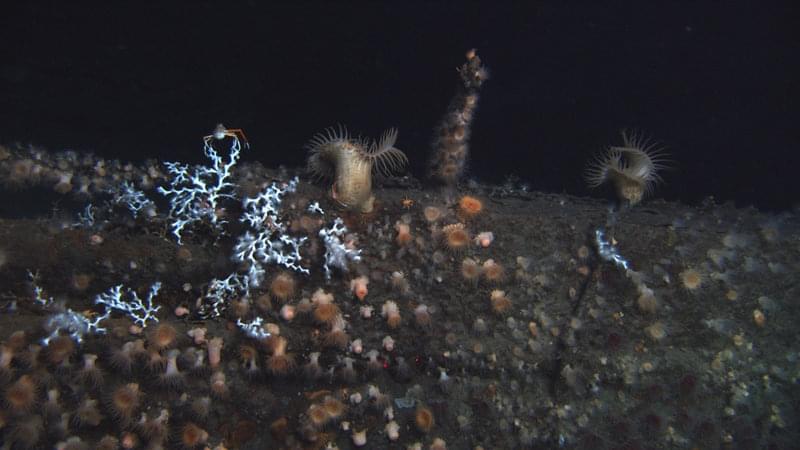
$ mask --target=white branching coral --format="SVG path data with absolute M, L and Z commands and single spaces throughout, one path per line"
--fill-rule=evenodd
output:
M 45 308 L 51 306 L 55 302 L 53 297 L 44 297 L 44 290 L 38 283 L 39 279 L 39 275 L 38 271 L 35 273 L 29 270 L 27 272 L 32 287 L 33 293 L 33 298 L 34 302 Z
M 245 211 L 240 220 L 250 225 L 255 230 L 249 231 L 239 237 L 234 249 L 233 260 L 239 263 L 245 263 L 249 265 L 247 277 L 251 286 L 258 287 L 263 280 L 265 275 L 264 266 L 271 263 L 277 264 L 302 273 L 309 274 L 309 270 L 300 265 L 301 258 L 300 247 L 308 239 L 304 237 L 291 237 L 286 232 L 286 226 L 280 221 L 279 212 L 283 196 L 288 192 L 295 192 L 298 181 L 297 177 L 284 186 L 273 183 L 269 186 L 255 198 L 246 198 L 243 203 Z
M 274 263 L 302 273 L 309 274 L 309 270 L 299 265 L 301 258 L 299 251 L 300 246 L 306 241 L 306 237 L 295 238 L 282 233 L 274 236 L 272 230 L 263 230 L 253 236 L 249 231 L 239 238 L 234 250 L 233 261 L 249 263 L 248 276 L 251 285 L 257 287 L 262 283 L 265 275 L 264 265 Z
M 621 255 L 616 246 L 615 246 L 605 238 L 605 234 L 603 230 L 599 228 L 595 230 L 595 243 L 599 255 L 603 260 L 611 262 L 622 269 L 628 271 L 630 268 L 629 262 Z
M 262 325 L 263 323 L 263 318 L 259 316 L 255 318 L 249 322 L 244 322 L 240 319 L 237 320 L 237 326 L 249 337 L 258 340 L 262 340 L 270 337 L 273 335 L 270 332 L 266 331 Z
M 160 305 L 154 305 L 153 298 L 157 296 L 161 286 L 161 282 L 155 282 L 151 287 L 145 299 L 143 301 L 135 291 L 129 288 L 125 292 L 129 298 L 127 300 L 123 298 L 122 285 L 118 285 L 113 287 L 106 292 L 96 296 L 94 303 L 100 305 L 105 305 L 107 314 L 111 310 L 117 310 L 127 313 L 134 322 L 136 324 L 143 327 L 146 326 L 148 321 L 159 322 L 156 314 L 161 307 Z
M 126 207 L 131 213 L 134 218 L 137 218 L 140 212 L 144 212 L 148 216 L 154 216 L 156 212 L 155 204 L 147 197 L 145 193 L 137 189 L 129 181 L 125 181 L 111 191 L 112 197 L 112 203 Z
M 159 293 L 161 282 L 156 282 L 151 287 L 146 299 L 142 300 L 135 291 L 128 288 L 125 292 L 129 299 L 123 298 L 122 285 L 115 286 L 107 291 L 96 296 L 95 304 L 106 306 L 104 313 L 90 316 L 85 313 L 79 313 L 60 305 L 56 305 L 57 312 L 48 317 L 43 326 L 48 335 L 41 341 L 46 345 L 54 338 L 65 333 L 79 344 L 83 342 L 85 336 L 95 334 L 106 334 L 106 328 L 100 326 L 100 322 L 106 320 L 114 310 L 126 312 L 137 325 L 146 326 L 148 321 L 158 322 L 156 315 L 161 306 L 153 304 L 153 298 Z M 35 300 L 45 308 L 51 308 L 55 305 L 52 299 L 43 299 L 41 289 L 35 286 Z
M 244 211 L 240 221 L 246 223 L 253 228 L 258 229 L 268 226 L 281 226 L 279 219 L 279 211 L 283 198 L 286 193 L 292 193 L 296 191 L 299 180 L 296 176 L 287 183 L 280 184 L 273 182 L 255 197 L 243 199 L 243 207 Z
M 329 228 L 324 228 L 319 231 L 319 236 L 322 238 L 325 245 L 325 258 L 324 267 L 326 279 L 331 279 L 331 267 L 336 267 L 345 272 L 348 270 L 347 265 L 348 260 L 353 261 L 360 261 L 361 250 L 350 248 L 342 242 L 342 238 L 348 229 L 344 226 L 342 219 L 337 217 Z
M 219 317 L 226 308 L 231 300 L 238 298 L 246 298 L 249 294 L 249 278 L 245 276 L 234 273 L 222 280 L 215 278 L 210 282 L 205 294 L 201 299 L 199 303 L 199 313 L 201 317 Z
M 180 245 L 182 238 L 182 234 L 187 226 L 205 221 L 217 232 L 222 232 L 222 228 L 225 223 L 218 211 L 220 201 L 226 198 L 234 198 L 233 189 L 235 185 L 228 180 L 232 174 L 232 170 L 239 160 L 241 151 L 241 143 L 237 136 L 231 136 L 231 145 L 227 160 L 223 159 L 211 144 L 215 139 L 204 139 L 204 151 L 206 156 L 211 162 L 210 166 L 192 166 L 175 162 L 166 162 L 165 166 L 172 177 L 169 188 L 159 187 L 158 192 L 169 198 L 170 204 L 169 216 L 172 221 L 171 226 L 172 232 Z
M 67 308 L 50 316 L 45 322 L 43 327 L 48 334 L 42 341 L 43 345 L 48 345 L 50 341 L 63 333 L 67 333 L 76 343 L 81 344 L 85 336 L 93 334 L 105 334 L 106 329 L 98 325 L 110 315 L 110 310 L 101 315 L 91 318 Z

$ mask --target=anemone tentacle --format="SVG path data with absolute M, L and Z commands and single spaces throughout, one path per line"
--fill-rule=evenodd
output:
M 588 165 L 584 175 L 587 185 L 591 188 L 597 187 L 608 181 L 612 181 L 617 189 L 619 196 L 633 204 L 637 203 L 645 196 L 651 194 L 654 189 L 662 180 L 659 172 L 669 167 L 669 163 L 664 146 L 640 133 L 622 130 L 623 146 L 610 146 L 596 155 Z
M 371 193 L 373 173 L 388 176 L 404 167 L 408 161 L 404 153 L 400 150 L 394 147 L 397 137 L 397 130 L 392 128 L 383 133 L 379 141 L 375 141 L 362 137 L 352 137 L 342 125 L 330 127 L 315 135 L 305 146 L 309 153 L 307 162 L 308 172 L 315 178 L 333 180 L 332 193 L 334 199 L 345 207 L 363 212 L 371 212 L 374 198 Z

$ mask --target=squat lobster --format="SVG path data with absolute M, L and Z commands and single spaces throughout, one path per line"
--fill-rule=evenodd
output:
M 224 125 L 220 123 L 215 128 L 212 134 L 204 137 L 203 139 L 206 145 L 210 145 L 211 138 L 212 139 L 220 140 L 226 137 L 230 137 L 244 142 L 245 146 L 249 147 L 249 143 L 242 129 L 227 129 Z

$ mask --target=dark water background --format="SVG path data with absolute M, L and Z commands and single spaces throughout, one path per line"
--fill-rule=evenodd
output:
M 231 3 L 205 1 L 197 2 L 18 2 L 4 5 L 0 22 L 0 142 L 35 143 L 49 148 L 93 151 L 109 157 L 200 161 L 200 139 L 218 122 L 245 129 L 254 149 L 244 157 L 272 165 L 301 166 L 306 158 L 302 146 L 316 132 L 335 123 L 346 124 L 351 130 L 375 136 L 390 125 L 400 127 L 398 146 L 410 154 L 413 174 L 423 176 L 432 132 L 455 90 L 455 67 L 462 63 L 465 50 L 475 46 L 493 75 L 484 88 L 473 133 L 470 177 L 500 183 L 511 173 L 520 176 L 535 190 L 588 195 L 580 174 L 592 152 L 619 141 L 619 129 L 630 127 L 643 130 L 669 147 L 676 170 L 666 173 L 657 197 L 696 203 L 707 196 L 768 209 L 786 209 L 796 204 L 800 145 L 798 8 L 790 3 L 665 2 L 628 5 L 509 3 L 502 6 L 470 2 L 267 2 Z

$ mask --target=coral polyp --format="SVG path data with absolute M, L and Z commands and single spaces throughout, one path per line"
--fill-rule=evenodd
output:
M 310 173 L 317 177 L 333 181 L 331 197 L 346 209 L 366 213 L 373 211 L 372 178 L 373 171 L 386 177 L 401 170 L 408 162 L 406 155 L 394 146 L 397 139 L 397 130 L 392 128 L 383 133 L 379 141 L 375 141 L 360 137 L 351 137 L 345 128 L 341 126 L 337 128 L 329 128 L 313 137 L 306 147 L 309 152 L 307 166 Z
M 588 187 L 595 188 L 609 181 L 613 183 L 620 201 L 627 201 L 630 206 L 637 204 L 646 196 L 652 193 L 656 185 L 662 181 L 659 172 L 667 167 L 667 159 L 663 148 L 659 144 L 640 134 L 632 133 L 622 130 L 623 146 L 611 146 L 598 154 L 588 166 L 585 175 Z

